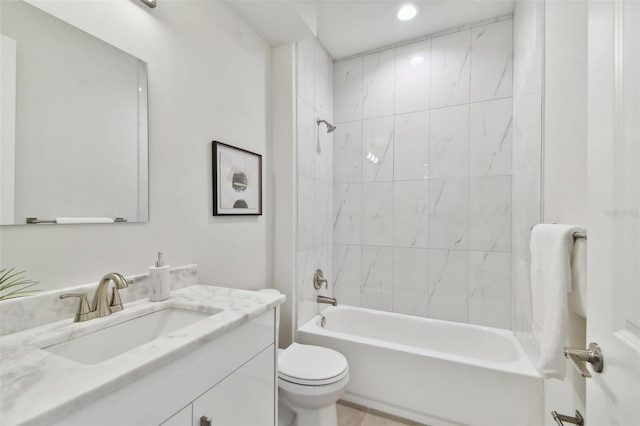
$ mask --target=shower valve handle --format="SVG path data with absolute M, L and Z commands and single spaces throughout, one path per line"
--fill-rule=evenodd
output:
M 314 274 L 314 278 L 313 280 L 315 290 L 319 290 L 322 286 L 323 283 L 328 290 L 328 283 L 327 279 L 323 277 L 323 272 L 321 269 L 317 269 Z

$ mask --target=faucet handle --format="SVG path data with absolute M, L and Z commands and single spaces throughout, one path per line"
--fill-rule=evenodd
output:
M 85 321 L 89 318 L 89 314 L 91 314 L 91 310 L 87 298 L 87 293 L 73 293 L 63 294 L 58 297 L 61 299 L 72 297 L 79 297 L 79 302 L 76 313 L 74 317 L 74 322 L 78 322 Z
M 117 312 L 122 310 L 123 308 L 121 299 L 117 287 L 114 286 L 112 289 L 112 294 L 110 303 L 110 307 L 112 312 Z
M 328 288 L 328 282 L 326 278 L 324 278 L 323 272 L 321 269 L 317 269 L 314 274 L 314 287 L 316 290 L 321 289 L 323 283 L 324 285 L 325 283 L 325 288 L 329 289 Z

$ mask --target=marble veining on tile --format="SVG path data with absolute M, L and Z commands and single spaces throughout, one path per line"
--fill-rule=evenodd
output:
M 471 104 L 470 115 L 469 171 L 470 176 L 494 176 L 511 174 L 512 148 L 512 127 L 513 123 L 511 98 L 502 99 L 475 103 Z
M 469 102 L 471 42 L 471 30 L 467 30 L 433 38 L 432 43 L 431 84 L 431 94 L 430 107 L 434 108 L 464 104 Z
M 394 152 L 394 118 L 392 116 L 363 120 L 362 139 L 362 182 L 387 182 L 393 180 Z
M 394 312 L 427 317 L 428 312 L 428 275 L 429 253 L 428 249 L 400 248 L 395 247 L 394 252 L 393 275 L 393 294 Z
M 513 50 L 512 23 L 510 19 L 472 29 L 471 80 L 471 102 L 508 97 L 512 96 L 512 54 Z
M 431 39 L 396 48 L 395 67 L 395 114 L 422 111 L 429 109 L 431 57 Z
M 491 251 L 511 252 L 511 205 L 511 176 L 494 176 L 492 177 L 477 177 L 469 179 L 469 221 L 468 242 L 470 250 Z
M 334 294 L 340 304 L 358 306 L 360 306 L 361 256 L 361 245 L 351 245 L 337 244 L 333 246 L 334 262 L 334 275 L 333 284 L 335 293 Z
M 315 314 L 316 303 L 314 299 L 314 288 L 311 284 L 316 269 L 315 264 L 315 250 L 312 248 L 296 252 L 296 281 L 298 290 L 297 294 L 298 310 L 298 326 L 303 324 Z
M 425 180 L 429 178 L 429 134 L 430 130 L 429 121 L 429 111 L 423 111 L 414 113 L 395 115 L 394 146 L 394 172 L 393 179 L 396 181 L 411 180 Z
M 391 115 L 394 113 L 394 94 L 395 72 L 394 68 L 395 54 L 394 49 L 374 53 L 363 57 L 363 118 L 365 119 Z
M 362 245 L 372 245 L 391 246 L 393 243 L 393 182 L 383 182 L 381 183 L 367 183 L 363 184 L 362 195 Z
M 429 228 L 428 232 L 429 248 L 454 249 L 467 249 L 468 239 L 468 179 L 430 179 L 429 184 Z
M 298 174 L 297 198 L 298 200 L 297 206 L 298 226 L 297 240 L 298 244 L 298 250 L 304 250 L 314 247 L 314 240 L 316 224 L 314 220 L 316 215 L 314 209 L 315 205 L 316 181 L 312 178 L 308 176 Z
M 429 249 L 429 308 L 429 317 L 434 318 L 462 322 L 468 322 L 468 305 L 467 274 L 468 260 L 466 251 L 448 250 L 433 250 Z
M 363 307 L 388 311 L 392 311 L 393 248 L 388 247 L 370 246 L 362 246 L 362 265 L 361 302 Z
M 511 283 L 511 253 L 484 252 L 478 251 L 469 251 L 469 322 L 478 325 L 511 329 L 511 300 L 512 296 Z
M 361 218 L 362 214 L 361 210 L 362 206 L 361 200 L 362 194 L 362 184 L 340 184 L 334 185 L 333 202 L 334 215 L 333 216 L 333 239 L 334 243 L 350 244 L 360 244 L 362 236 L 362 223 Z
M 362 119 L 363 75 L 363 57 L 358 57 L 348 60 L 337 62 L 334 67 L 334 118 L 336 123 L 340 123 Z
M 407 182 L 394 182 L 394 209 L 393 216 L 394 222 L 393 245 L 397 247 L 417 247 L 428 248 L 428 181 L 409 181 Z
M 430 161 L 430 178 L 463 178 L 468 176 L 469 130 L 469 105 L 454 106 L 430 111 L 429 157 Z
M 335 131 L 334 136 L 333 165 L 333 183 L 356 183 L 362 181 L 361 171 L 362 161 L 362 122 L 360 121 L 342 123 Z

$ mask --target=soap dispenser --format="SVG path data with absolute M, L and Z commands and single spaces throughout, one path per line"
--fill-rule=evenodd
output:
M 154 266 L 149 267 L 149 300 L 154 302 L 168 299 L 170 290 L 170 271 L 169 273 L 170 266 L 164 264 L 163 253 L 159 252 L 158 254 L 158 258 Z

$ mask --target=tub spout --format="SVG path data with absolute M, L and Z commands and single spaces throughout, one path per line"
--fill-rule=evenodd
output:
M 333 306 L 337 306 L 337 301 L 335 298 L 321 295 L 318 295 L 317 298 L 317 303 L 323 303 L 330 304 Z

